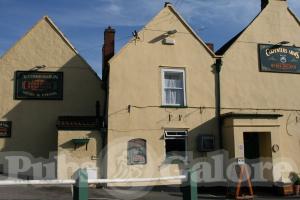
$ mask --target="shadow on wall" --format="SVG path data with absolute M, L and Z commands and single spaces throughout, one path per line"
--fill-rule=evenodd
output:
M 200 145 L 201 145 L 200 142 L 201 136 L 213 135 L 214 137 L 214 149 L 211 151 L 214 151 L 218 149 L 217 147 L 218 141 L 217 139 L 218 137 L 216 133 L 217 133 L 217 122 L 216 118 L 213 118 L 205 122 L 191 130 L 189 130 L 188 137 L 188 143 L 191 145 L 188 145 L 188 151 L 193 151 L 193 159 L 194 159 L 207 156 L 207 151 L 201 150 Z
M 50 162 L 56 162 L 57 148 L 57 133 L 56 122 L 59 116 L 96 116 L 96 109 L 95 105 L 97 101 L 103 102 L 104 95 L 101 92 L 101 82 L 99 77 L 90 69 L 79 56 L 75 56 L 71 59 L 60 68 L 46 67 L 40 71 L 59 71 L 64 73 L 63 90 L 63 100 L 14 100 L 13 96 L 8 96 L 9 100 L 7 101 L 15 101 L 15 106 L 2 116 L 2 118 L 8 121 L 12 121 L 12 133 L 10 138 L 0 139 L 4 141 L 3 145 L 0 152 L 18 151 L 31 154 L 35 158 L 41 158 L 45 163 Z M 11 72 L 11 82 L 7 83 L 12 90 L 14 90 L 14 86 L 15 72 Z M 102 104 L 100 113 L 103 113 L 103 106 Z M 35 66 L 28 66 L 27 69 L 31 69 Z M 24 67 L 18 70 L 26 70 Z M 2 162 L 4 158 L 2 156 Z
M 98 178 L 103 176 L 101 154 L 103 151 L 102 149 L 103 141 L 101 137 L 103 133 L 98 130 L 80 130 L 76 131 L 68 130 L 61 130 L 59 133 L 59 156 L 60 156 L 58 165 L 57 169 L 61 171 L 60 172 L 58 178 L 59 179 L 71 178 L 74 174 L 79 168 L 85 169 L 96 172 L 96 174 L 93 173 L 92 178 Z M 75 139 L 82 139 L 84 138 L 88 138 L 88 142 L 81 142 L 77 143 L 72 140 Z M 97 174 L 97 177 L 93 176 Z
M 186 145 L 187 155 L 187 165 L 179 158 L 177 161 L 176 157 L 172 158 L 176 160 L 173 160 L 169 161 L 168 158 L 165 158 L 164 164 L 170 163 L 175 164 L 177 164 L 180 171 L 184 171 L 188 169 L 186 168 L 188 167 L 198 159 L 202 159 L 206 157 L 209 152 L 212 152 L 217 150 L 217 146 L 216 146 L 218 141 L 216 141 L 217 135 L 215 135 L 216 131 L 216 124 L 217 122 L 215 118 L 213 118 L 209 120 L 196 127 L 191 130 L 188 131 L 188 136 Z M 215 139 L 214 144 L 214 148 L 209 150 L 205 150 L 201 149 L 200 144 L 201 135 L 202 136 L 209 136 L 213 135 Z M 162 140 L 164 140 L 164 137 L 161 137 Z

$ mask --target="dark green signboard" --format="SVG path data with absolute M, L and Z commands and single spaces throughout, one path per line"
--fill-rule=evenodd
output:
M 15 75 L 15 99 L 20 99 L 24 100 L 28 99 L 49 100 L 63 100 L 63 72 L 49 72 L 27 71 L 17 71 Z
M 10 121 L 0 121 L 0 138 L 7 137 L 11 137 L 11 132 L 12 122 Z
M 267 72 L 272 72 L 293 73 L 300 73 L 300 49 L 299 47 L 289 46 L 275 45 L 265 44 L 259 44 L 258 47 L 260 59 L 260 71 Z

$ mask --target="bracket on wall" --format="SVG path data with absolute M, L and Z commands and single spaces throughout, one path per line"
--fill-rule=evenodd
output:
M 85 145 L 86 145 L 86 149 L 87 151 L 89 140 L 91 139 L 87 138 L 83 138 L 79 139 L 72 139 L 72 141 L 74 145 L 74 150 L 76 150 L 78 146 Z
M 278 144 L 274 144 L 272 147 L 272 151 L 275 153 L 279 151 L 279 145 Z

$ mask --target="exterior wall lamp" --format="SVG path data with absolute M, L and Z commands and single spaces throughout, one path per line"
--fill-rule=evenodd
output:
M 289 44 L 291 42 L 287 41 L 282 41 L 276 44 L 276 45 L 280 44 L 281 45 Z

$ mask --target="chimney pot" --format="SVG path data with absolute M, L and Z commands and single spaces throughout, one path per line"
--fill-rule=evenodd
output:
M 287 0 L 261 0 L 261 10 L 263 10 L 270 2 L 279 1 L 287 2 Z
M 166 6 L 171 5 L 171 3 L 169 2 L 165 2 L 164 7 L 168 7 Z
M 206 43 L 207 47 L 212 51 L 214 52 L 214 44 L 212 43 Z
M 269 1 L 270 0 L 261 0 L 261 10 L 262 10 L 268 5 Z

